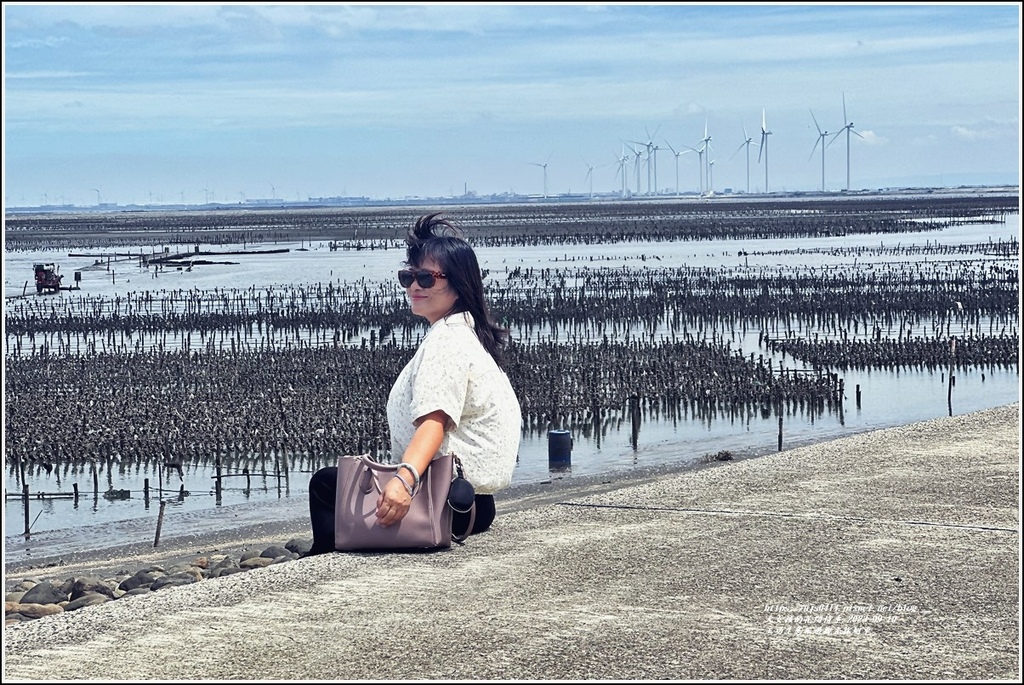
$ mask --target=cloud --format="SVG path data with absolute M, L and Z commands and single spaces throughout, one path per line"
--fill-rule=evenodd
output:
M 882 145 L 888 142 L 886 138 L 879 136 L 874 130 L 867 130 L 863 131 L 860 131 L 862 142 L 868 145 Z
M 972 127 L 959 125 L 955 125 L 950 128 L 951 134 L 956 138 L 967 141 L 992 140 L 1001 136 L 1000 132 L 996 130 L 994 126 Z
M 295 183 L 311 188 L 316 159 L 329 166 L 323 183 L 380 195 L 430 194 L 418 186 L 462 184 L 467 176 L 480 191 L 537 185 L 536 168 L 527 165 L 556 151 L 548 171 L 551 190 L 579 186 L 585 172 L 578 156 L 609 165 L 604 182 L 621 188 L 617 159 L 624 141 L 646 135 L 697 148 L 706 128 L 720 148 L 714 184 L 744 186 L 748 169 L 742 152 L 729 157 L 747 135 L 757 140 L 762 120 L 772 133 L 773 186 L 821 185 L 806 160 L 816 134 L 809 110 L 824 130 L 857 121 L 852 143 L 866 151 L 855 170 L 863 177 L 901 162 L 932 170 L 942 150 L 955 141 L 995 168 L 1019 163 L 1019 17 L 1018 8 L 911 6 L 600 5 L 380 4 L 5 4 L 5 159 L 20 174 L 6 178 L 16 195 L 54 194 L 53 168 L 102 168 L 102 163 L 59 162 L 58 157 L 101 146 L 115 153 L 176 157 L 182 140 L 221 163 L 223 182 L 245 189 L 253 140 L 268 160 L 299 158 Z M 410 158 L 431 159 L 430 171 L 394 174 Z M 359 158 L 359 173 L 346 176 L 338 159 Z M 695 186 L 696 153 L 679 159 Z M 37 164 L 37 177 L 21 172 Z M 137 184 L 155 185 L 136 173 Z
M 19 79 L 30 80 L 74 79 L 85 78 L 95 75 L 89 72 L 73 71 L 26 71 L 22 72 L 7 72 L 4 77 L 9 80 L 15 80 Z

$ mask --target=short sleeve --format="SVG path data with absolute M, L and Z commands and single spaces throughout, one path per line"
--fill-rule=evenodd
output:
M 470 367 L 470 356 L 459 350 L 461 341 L 451 330 L 440 325 L 421 343 L 420 358 L 412 376 L 411 416 L 415 420 L 437 410 L 443 411 L 450 419 L 449 429 L 457 427 L 462 416 L 468 390 Z

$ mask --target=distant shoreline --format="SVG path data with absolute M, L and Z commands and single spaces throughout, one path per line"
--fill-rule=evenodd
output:
M 402 199 L 375 199 L 360 197 L 319 198 L 315 200 L 297 201 L 257 199 L 234 203 L 134 204 L 100 203 L 94 206 L 61 205 L 17 206 L 5 208 L 5 215 L 50 215 L 122 213 L 128 211 L 157 212 L 208 211 L 240 211 L 321 209 L 350 210 L 445 207 L 450 208 L 492 206 L 510 207 L 579 204 L 637 203 L 641 204 L 688 201 L 703 203 L 719 201 L 747 201 L 751 202 L 789 200 L 842 200 L 887 197 L 933 197 L 937 195 L 974 195 L 996 193 L 1019 193 L 1019 184 L 996 184 L 992 185 L 976 185 L 866 189 L 846 191 L 784 191 L 764 193 L 718 193 L 703 196 L 693 191 L 674 195 L 666 194 L 651 196 L 638 195 L 624 198 L 617 192 L 587 194 L 581 193 L 552 196 L 508 195 L 421 197 Z

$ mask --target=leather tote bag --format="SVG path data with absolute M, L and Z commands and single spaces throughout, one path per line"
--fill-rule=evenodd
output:
M 412 499 L 410 510 L 400 522 L 387 527 L 379 526 L 376 516 L 376 504 L 383 488 L 398 473 L 399 465 L 377 463 L 368 454 L 354 456 L 340 456 L 338 462 L 338 475 L 335 514 L 335 548 L 340 551 L 407 550 L 423 550 L 449 548 L 452 542 L 452 510 L 447 501 L 453 477 L 454 454 L 436 456 L 421 477 L 421 486 Z

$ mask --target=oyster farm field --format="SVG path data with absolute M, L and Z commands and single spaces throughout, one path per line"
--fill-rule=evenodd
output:
M 312 472 L 348 453 L 391 459 L 384 403 L 393 380 L 427 327 L 411 313 L 394 273 L 404 265 L 404 231 L 423 213 L 441 209 L 462 225 L 480 260 L 492 313 L 510 331 L 507 370 L 523 409 L 522 443 L 512 486 L 749 458 L 810 442 L 1019 402 L 1019 201 L 1016 189 L 838 196 L 680 199 L 428 207 L 198 209 L 13 215 L 6 219 L 4 266 L 5 408 L 5 558 L 18 560 L 153 539 L 159 519 L 164 536 L 197 533 L 258 520 L 299 518 L 307 513 L 306 486 Z M 61 289 L 38 293 L 33 272 L 42 263 L 60 274 Z

